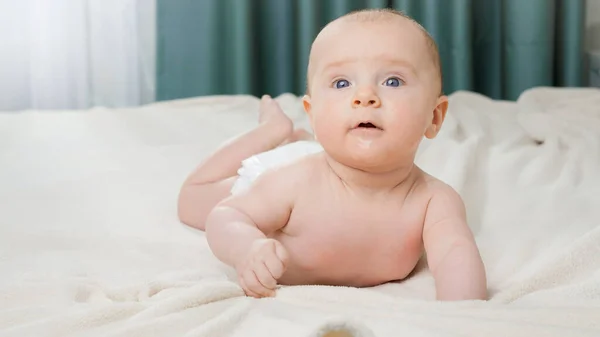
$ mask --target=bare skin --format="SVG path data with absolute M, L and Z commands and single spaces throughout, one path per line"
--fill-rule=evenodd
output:
M 302 99 L 314 131 L 324 151 L 265 172 L 256 179 L 248 190 L 235 195 L 229 193 L 241 161 L 253 155 L 292 141 L 310 137 L 304 132 L 294 133 L 291 123 L 272 100 L 263 97 L 261 108 L 263 117 L 258 127 L 225 145 L 203 163 L 187 180 L 180 195 L 179 209 L 182 222 L 206 231 L 207 240 L 215 256 L 236 269 L 240 284 L 247 295 L 255 297 L 274 296 L 277 285 L 319 284 L 364 287 L 407 278 L 424 253 L 435 281 L 437 300 L 467 300 L 487 298 L 485 270 L 472 234 L 467 224 L 463 201 L 451 187 L 425 173 L 414 164 L 414 157 L 422 137 L 434 138 L 440 130 L 448 105 L 447 97 L 439 95 L 439 79 L 431 68 L 431 60 L 423 56 L 428 50 L 422 34 L 412 22 L 400 17 L 385 17 L 389 19 L 364 22 L 340 19 L 324 29 L 313 44 L 309 68 L 310 92 Z
M 206 217 L 211 210 L 221 201 L 230 196 L 230 191 L 237 178 L 237 174 L 241 161 L 249 157 L 272 149 L 276 147 L 300 140 L 312 140 L 313 136 L 307 131 L 301 128 L 293 130 L 293 123 L 284 113 L 274 100 L 270 97 L 265 95 L 261 100 L 259 111 L 259 126 L 235 138 L 224 144 L 207 158 L 188 176 L 181 189 L 178 202 L 178 214 L 181 221 L 186 224 L 197 229 L 204 230 Z

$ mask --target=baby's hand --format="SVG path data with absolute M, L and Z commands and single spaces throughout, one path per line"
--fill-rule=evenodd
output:
M 236 266 L 240 284 L 246 295 L 258 298 L 274 296 L 277 281 L 283 274 L 287 266 L 288 256 L 287 252 L 281 243 L 273 239 L 261 239 L 254 241 L 247 256 Z

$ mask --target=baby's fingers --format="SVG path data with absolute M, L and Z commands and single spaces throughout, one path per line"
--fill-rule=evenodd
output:
M 272 277 L 276 280 L 280 278 L 283 274 L 285 270 L 285 267 L 284 262 L 282 262 L 276 254 L 271 254 L 273 255 L 269 255 L 264 258 L 264 264 L 266 268 Z M 273 289 L 275 286 L 274 284 Z
M 276 279 L 265 263 L 257 263 L 253 270 L 259 282 L 266 288 L 271 290 L 275 289 L 277 285 L 277 281 Z
M 246 295 L 252 297 L 256 298 L 260 298 L 262 296 L 260 296 L 248 288 L 248 286 L 246 285 L 244 280 L 243 277 L 239 277 L 239 280 L 238 278 L 241 287 Z
M 259 280 L 253 270 L 247 270 L 243 276 L 243 280 L 247 288 L 248 289 L 260 297 L 269 297 L 274 295 L 274 291 L 265 287 Z
M 279 242 L 275 240 L 275 254 L 279 259 L 283 265 L 284 269 L 286 268 L 288 263 L 289 257 L 288 253 L 284 246 Z

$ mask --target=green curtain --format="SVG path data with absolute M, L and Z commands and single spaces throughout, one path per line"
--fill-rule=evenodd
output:
M 305 74 L 310 44 L 320 29 L 328 22 L 350 11 L 365 8 L 391 7 L 403 11 L 421 23 L 431 34 L 439 45 L 444 75 L 444 91 L 448 94 L 458 90 L 476 91 L 496 99 L 516 99 L 522 91 L 535 86 L 581 86 L 585 83 L 583 59 L 585 0 L 157 0 L 157 100 L 165 100 L 203 95 L 226 94 L 278 95 L 287 92 L 302 94 L 305 89 Z

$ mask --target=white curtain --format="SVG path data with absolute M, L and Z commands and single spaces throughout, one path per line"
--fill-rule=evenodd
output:
M 82 109 L 97 106 L 114 107 L 133 106 L 154 101 L 155 92 L 155 0 L 0 0 L 0 111 L 11 111 L 29 109 Z

